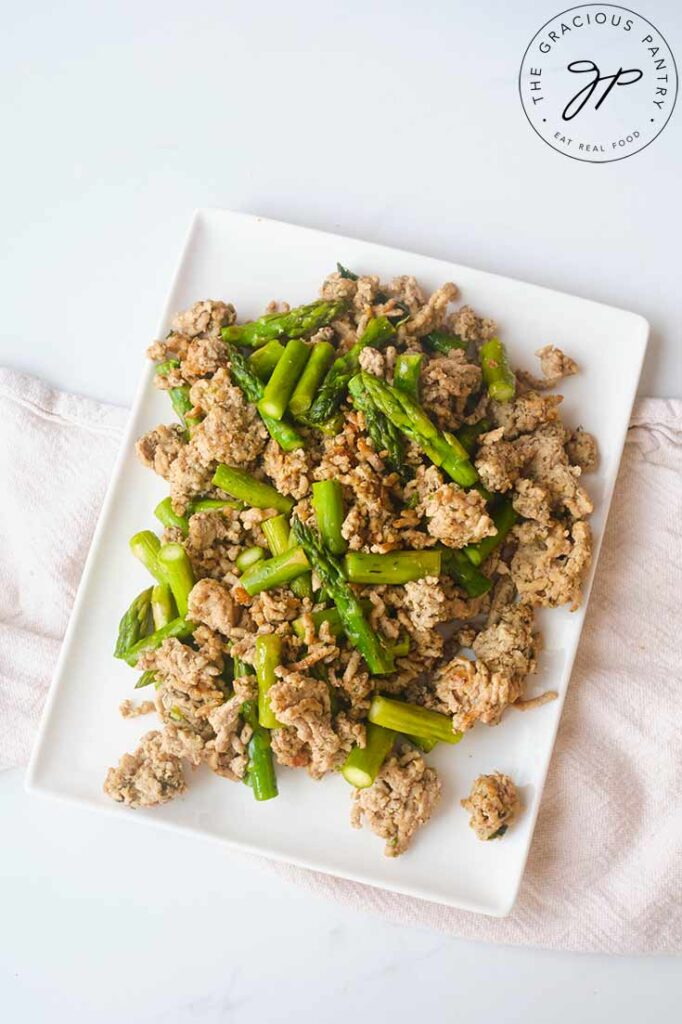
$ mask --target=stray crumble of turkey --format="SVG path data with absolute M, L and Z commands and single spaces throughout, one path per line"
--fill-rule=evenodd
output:
M 184 565 L 183 583 L 168 575 L 171 618 L 157 636 L 159 599 L 141 593 L 123 618 L 119 637 L 135 636 L 140 685 L 153 685 L 153 700 L 123 701 L 120 713 L 129 718 L 156 710 L 162 724 L 107 773 L 106 794 L 132 807 L 160 804 L 186 791 L 184 765 L 248 784 L 258 800 L 278 795 L 274 769 L 304 769 L 316 781 L 340 770 L 353 785 L 350 822 L 383 838 L 387 856 L 402 855 L 441 798 L 441 781 L 405 728 L 383 734 L 375 697 L 387 698 L 395 713 L 440 714 L 448 735 L 499 724 L 507 708 L 538 708 L 556 695 L 526 696 L 526 680 L 534 673 L 541 641 L 534 619 L 536 607 L 578 606 L 593 552 L 588 518 L 593 506 L 583 478 L 598 465 L 597 441 L 582 426 L 570 431 L 560 420 L 561 395 L 551 392 L 561 379 L 578 373 L 576 361 L 550 343 L 537 350 L 541 376 L 507 366 L 495 323 L 459 301 L 458 285 L 448 281 L 429 295 L 410 274 L 383 283 L 375 274 L 356 275 L 339 266 L 322 284 L 320 300 L 302 308 L 273 300 L 257 322 L 240 322 L 231 302 L 200 300 L 173 318 L 168 336 L 151 344 L 147 355 L 160 365 L 153 386 L 170 395 L 181 422 L 155 426 L 136 442 L 138 459 L 167 482 L 171 501 L 160 540 Z M 479 839 L 501 837 L 520 811 L 512 779 L 497 772 L 477 778 L 464 805 Z M 287 402 L 315 352 L 323 367 L 293 413 Z M 275 366 L 298 365 L 295 380 L 279 374 L 278 389 L 267 385 Z M 377 737 L 386 743 L 383 761 L 370 761 Z M 302 552 L 295 574 L 276 575 Z M 242 490 L 223 489 L 225 468 Z M 505 388 L 504 399 L 491 397 L 493 379 Z M 365 765 L 366 782 L 349 771 L 352 764 Z M 164 580 L 165 558 L 149 565 Z M 364 388 L 364 406 L 353 386 Z M 292 360 L 278 363 L 286 348 Z

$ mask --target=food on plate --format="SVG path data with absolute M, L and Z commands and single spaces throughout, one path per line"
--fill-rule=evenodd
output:
M 340 265 L 322 284 L 320 298 L 297 308 L 272 303 L 257 320 L 239 323 L 233 304 L 203 299 L 175 317 L 167 337 L 151 345 L 155 387 L 167 392 L 178 422 L 155 427 L 136 442 L 139 460 L 167 481 L 170 494 L 154 510 L 162 535 L 145 528 L 130 540 L 131 551 L 150 573 L 150 585 L 135 597 L 121 620 L 114 654 L 138 670 L 136 688 L 151 692 L 162 725 L 106 775 L 105 792 L 133 807 L 163 802 L 185 790 L 184 766 L 204 765 L 224 778 L 249 783 L 257 800 L 275 798 L 280 768 L 305 769 L 314 780 L 339 771 L 353 788 L 351 821 L 384 838 L 388 856 L 401 854 L 438 805 L 442 785 L 428 755 L 436 744 L 455 746 L 472 728 L 499 724 L 509 706 L 531 707 L 545 700 L 525 695 L 526 679 L 534 672 L 540 641 L 533 615 L 537 606 L 578 605 L 591 556 L 590 501 L 581 476 L 596 465 L 596 442 L 583 428 L 571 432 L 559 419 L 560 395 L 549 393 L 562 377 L 578 371 L 574 361 L 550 344 L 539 350 L 541 378 L 515 369 L 493 322 L 456 303 L 459 289 L 448 282 L 428 296 L 411 276 L 383 283 L 375 275 L 357 275 Z M 467 802 L 477 835 L 502 835 L 518 809 L 513 782 L 498 774 L 479 778 Z M 126 700 L 124 715 L 135 716 L 135 705 Z
M 515 784 L 509 776 L 494 771 L 494 773 L 480 776 L 474 781 L 469 797 L 461 801 L 461 805 L 471 814 L 470 825 L 479 839 L 486 841 L 502 837 L 518 815 L 520 808 L 520 802 Z

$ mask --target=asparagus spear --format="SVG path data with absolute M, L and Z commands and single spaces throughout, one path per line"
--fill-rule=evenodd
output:
M 235 560 L 235 564 L 238 569 L 243 572 L 264 558 L 266 553 L 264 548 L 255 544 L 254 546 L 243 549 L 239 554 Z
M 278 360 L 277 365 L 266 387 L 245 358 L 232 346 L 227 346 L 230 362 L 230 371 L 233 379 L 243 392 L 247 400 L 257 405 L 262 420 L 271 437 L 279 443 L 283 450 L 291 451 L 304 446 L 304 439 L 291 423 L 276 417 L 269 415 L 260 408 L 261 401 L 266 391 L 271 385 L 278 367 L 282 365 L 284 355 Z
M 289 583 L 297 577 L 310 570 L 310 564 L 302 547 L 296 546 L 270 559 L 259 561 L 244 573 L 240 579 L 240 583 L 249 595 L 253 596 L 264 590 L 272 589 Z
M 171 498 L 167 497 L 160 502 L 155 508 L 154 513 L 158 520 L 167 528 L 176 528 L 181 530 L 184 536 L 188 536 L 189 528 L 188 518 L 178 515 L 173 511 Z
M 289 409 L 292 415 L 297 418 L 305 415 L 309 410 L 319 386 L 329 367 L 334 357 L 335 349 L 329 342 L 322 341 L 314 344 L 311 349 L 309 358 L 297 383 L 289 401 Z
M 134 688 L 136 689 L 143 688 L 156 682 L 156 677 L 154 671 L 148 670 L 141 674 Z
M 288 519 L 283 514 L 265 520 L 261 525 L 266 537 L 272 556 L 281 555 L 293 546 Z M 290 580 L 290 588 L 297 597 L 313 597 L 311 574 L 307 573 Z
M 363 413 L 366 428 L 375 448 L 378 453 L 386 453 L 384 457 L 388 465 L 397 472 L 401 472 L 404 468 L 404 442 L 401 433 L 387 417 L 379 410 L 370 397 L 365 385 L 361 374 L 357 374 L 349 380 L 348 388 L 353 406 Z
M 129 544 L 131 551 L 138 559 L 159 582 L 166 582 L 165 572 L 158 562 L 158 555 L 161 545 L 158 536 L 149 530 L 145 530 L 136 534 L 130 539 Z
M 294 516 L 293 529 L 295 538 L 303 548 L 313 568 L 329 596 L 334 602 L 344 626 L 345 631 L 350 641 L 364 657 L 371 674 L 378 675 L 395 671 L 393 659 L 365 618 L 359 600 L 344 579 L 341 567 L 337 559 L 326 551 L 314 534 L 298 518 Z
M 294 504 L 293 499 L 281 495 L 273 486 L 256 479 L 244 470 L 230 467 L 220 464 L 217 469 L 212 481 L 214 486 L 238 499 L 242 500 L 249 506 L 257 508 L 273 508 L 288 515 Z
M 195 582 L 194 575 L 189 557 L 183 546 L 178 543 L 169 543 L 161 547 L 158 556 L 158 560 L 164 571 L 171 590 L 180 616 L 186 616 L 188 608 L 188 599 Z
M 507 354 L 504 346 L 498 338 L 494 338 L 480 346 L 480 356 L 483 378 L 487 386 L 490 397 L 498 402 L 506 402 L 514 398 L 516 387 L 516 380 L 509 364 Z
M 474 566 L 480 566 L 485 559 L 501 544 L 514 525 L 518 518 L 510 500 L 502 499 L 490 514 L 497 530 L 496 534 L 485 538 L 477 543 L 465 547 L 463 551 Z
M 359 366 L 359 356 L 362 349 L 368 346 L 376 346 L 395 335 L 395 328 L 385 316 L 371 319 L 362 335 L 348 351 L 334 360 L 308 413 L 308 418 L 313 425 L 322 423 L 334 415 L 343 401 L 349 381 L 357 373 Z
M 342 767 L 342 774 L 346 781 L 357 788 L 366 788 L 373 784 L 380 769 L 394 744 L 396 735 L 394 731 L 369 722 L 366 728 L 366 745 L 362 748 L 357 746 L 352 749 Z
M 346 555 L 343 561 L 344 574 L 350 582 L 364 584 L 401 584 L 429 576 L 439 576 L 441 571 L 441 552 L 436 549 L 392 551 L 385 554 L 377 554 L 361 552 L 351 552 Z
M 444 547 L 439 549 L 441 556 L 441 572 L 454 578 L 470 597 L 480 596 L 488 592 L 492 586 L 492 581 L 477 569 L 463 551 Z
M 159 629 L 166 625 L 176 617 L 177 612 L 172 594 L 171 589 L 168 583 L 158 583 L 152 588 L 151 601 L 151 608 L 154 628 Z
M 253 372 L 263 383 L 267 382 L 284 351 L 284 346 L 279 341 L 274 340 L 255 350 L 248 359 L 248 365 Z
M 346 308 L 346 303 L 342 300 L 332 301 L 318 300 L 312 303 L 295 308 L 286 313 L 267 314 L 255 321 L 240 325 L 222 328 L 221 333 L 224 341 L 242 346 L 256 348 L 274 339 L 308 337 L 340 316 Z
M 246 780 L 252 789 L 256 800 L 262 801 L 277 797 L 278 791 L 269 731 L 258 720 L 257 706 L 252 700 L 242 704 L 241 714 L 245 721 L 251 726 L 253 731 L 247 747 L 249 758 L 247 769 Z
M 239 510 L 244 508 L 243 502 L 223 499 L 200 499 L 191 503 L 189 507 L 190 516 L 198 513 L 210 511 L 220 511 L 226 508 L 235 509 Z
M 258 403 L 258 409 L 261 415 L 269 416 L 276 420 L 281 420 L 310 355 L 311 349 L 306 343 L 298 339 L 288 341 L 283 354 L 279 360 L 264 390 L 263 396 Z
M 118 633 L 114 652 L 114 656 L 118 658 L 124 657 L 129 649 L 143 637 L 149 634 L 152 623 L 151 612 L 152 587 L 149 587 L 135 597 L 119 622 Z
M 370 722 L 409 735 L 428 740 L 437 740 L 455 745 L 462 737 L 462 733 L 453 731 L 451 718 L 423 707 L 377 695 L 373 698 L 368 715 Z
M 182 385 L 177 387 L 168 389 L 168 393 L 174 410 L 182 424 L 189 431 L 200 422 L 199 418 L 187 416 L 194 406 L 189 396 L 190 389 L 188 385 Z M 167 375 L 171 370 L 179 368 L 180 362 L 176 359 L 170 359 L 156 366 L 155 375 Z
M 407 735 L 407 737 L 413 744 L 421 749 L 425 753 L 429 753 L 439 742 L 437 739 L 433 738 L 428 739 L 411 735 Z
M 478 438 L 491 429 L 491 422 L 485 417 L 473 424 L 466 424 L 459 428 L 455 435 L 460 443 L 470 455 L 478 445 Z
M 362 373 L 362 379 L 372 400 L 388 419 L 412 441 L 419 446 L 436 465 L 444 469 L 447 474 L 462 487 L 470 487 L 478 481 L 478 474 L 468 458 L 467 452 L 453 437 L 449 440 L 433 423 L 419 404 L 405 394 L 368 373 Z
M 430 349 L 442 354 L 446 354 L 453 349 L 459 349 L 466 350 L 469 345 L 456 335 L 452 335 L 445 331 L 437 329 L 429 333 L 424 340 Z
M 340 277 L 345 279 L 354 280 L 358 280 L 358 275 L 352 271 L 342 265 L 341 263 L 337 262 L 336 266 Z
M 394 387 L 414 400 L 419 401 L 419 385 L 421 365 L 423 360 L 423 353 L 405 353 L 397 355 L 394 372 Z
M 342 555 L 346 550 L 347 544 L 341 533 L 344 519 L 343 493 L 341 485 L 338 480 L 325 480 L 312 483 L 312 506 L 315 513 L 319 532 L 323 542 L 330 552 L 335 555 Z
M 255 666 L 258 685 L 258 716 L 261 725 L 269 729 L 276 728 L 281 725 L 277 720 L 271 708 L 267 691 L 278 681 L 274 671 L 282 662 L 282 650 L 281 637 L 277 634 L 266 634 L 256 637 L 255 656 Z
M 333 637 L 338 637 L 344 634 L 344 626 L 338 611 L 335 607 L 310 613 L 314 626 L 316 632 L 319 632 L 321 625 L 326 622 Z M 292 626 L 297 636 L 304 639 L 306 632 L 306 623 L 303 616 L 292 621 Z M 360 603 L 363 613 L 368 614 L 372 609 L 372 605 L 370 601 L 363 599 Z
M 183 639 L 190 636 L 196 628 L 196 624 L 182 617 L 178 617 L 148 636 L 141 639 L 126 652 L 125 659 L 129 665 L 135 666 L 139 658 L 144 651 L 158 649 L 166 639 L 173 637 Z

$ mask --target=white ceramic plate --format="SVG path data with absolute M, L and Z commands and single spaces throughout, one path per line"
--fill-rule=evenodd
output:
M 82 579 L 27 778 L 29 790 L 72 799 L 97 808 L 205 836 L 271 857 L 461 908 L 501 916 L 510 912 L 522 877 L 565 694 L 582 627 L 591 580 L 587 582 L 583 607 L 574 614 L 563 608 L 538 615 L 545 646 L 531 692 L 556 688 L 561 699 L 528 714 L 507 713 L 498 728 L 477 727 L 456 747 L 438 747 L 429 757 L 443 778 L 443 796 L 436 814 L 400 859 L 384 858 L 382 841 L 367 830 L 355 831 L 349 826 L 349 788 L 340 775 L 315 783 L 304 772 L 279 769 L 280 798 L 256 804 L 248 787 L 231 783 L 201 769 L 194 773 L 187 795 L 160 808 L 133 811 L 112 803 L 101 791 L 106 768 L 135 746 L 138 736 L 157 725 L 155 716 L 124 721 L 117 712 L 118 702 L 132 695 L 136 672 L 111 657 L 118 619 L 132 596 L 148 583 L 144 570 L 129 554 L 127 539 L 140 528 L 157 528 L 152 509 L 166 492 L 166 483 L 138 464 L 133 452 L 134 439 L 158 423 L 172 420 L 167 397 L 151 387 L 152 368 L 147 365 Z M 600 470 L 586 479 L 597 510 L 592 518 L 596 562 L 647 341 L 648 323 L 638 315 L 473 269 L 356 240 L 235 213 L 209 210 L 195 216 L 158 334 L 140 340 L 140 360 L 145 343 L 165 334 L 173 312 L 205 297 L 233 300 L 242 319 L 257 316 L 271 297 L 296 303 L 310 300 L 337 260 L 359 271 L 388 277 L 413 273 L 429 290 L 450 279 L 460 285 L 463 301 L 498 321 L 514 365 L 535 369 L 534 350 L 553 342 L 579 361 L 582 372 L 564 383 L 564 420 L 571 425 L 582 424 L 599 438 Z M 476 839 L 458 802 L 479 772 L 508 772 L 521 788 L 525 811 L 502 842 L 483 844 Z

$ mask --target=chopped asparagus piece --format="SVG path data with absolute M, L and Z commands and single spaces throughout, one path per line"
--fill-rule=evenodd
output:
M 292 538 L 288 518 L 282 514 L 265 520 L 261 525 L 266 537 L 270 551 L 273 556 L 280 555 L 296 545 Z M 313 597 L 312 582 L 310 573 L 305 573 L 291 580 L 290 587 L 293 593 L 299 597 Z
M 258 404 L 258 409 L 261 415 L 269 416 L 276 420 L 281 420 L 307 362 L 311 351 L 311 347 L 299 339 L 292 339 L 287 344 L 264 390 L 263 395 Z
M 492 426 L 491 422 L 485 417 L 473 424 L 466 424 L 459 428 L 455 435 L 462 446 L 470 455 L 477 447 L 479 437 L 490 430 Z
M 241 551 L 235 560 L 236 567 L 242 572 L 249 568 L 256 563 L 264 559 L 266 553 L 264 548 L 258 545 L 254 545 Z
M 344 519 L 343 490 L 338 480 L 324 480 L 312 483 L 312 506 L 315 513 L 319 532 L 323 542 L 332 554 L 339 555 L 343 554 L 347 548 L 347 544 L 342 534 L 342 527 Z
M 293 499 L 281 495 L 273 486 L 256 479 L 244 470 L 230 467 L 220 464 L 217 469 L 212 482 L 219 489 L 243 501 L 249 506 L 257 508 L 272 508 L 287 515 L 293 507 L 294 503 Z
M 324 340 L 314 344 L 311 349 L 309 358 L 299 378 L 288 404 L 289 410 L 295 418 L 304 416 L 310 408 L 317 392 L 318 388 L 334 357 L 335 351 L 334 346 Z
M 514 397 L 516 388 L 516 380 L 513 372 L 509 364 L 505 347 L 498 338 L 494 338 L 480 346 L 480 356 L 483 378 L 491 398 L 500 402 L 507 402 Z
M 318 300 L 310 304 L 297 307 L 285 313 L 277 313 L 267 314 L 255 321 L 239 325 L 222 328 L 221 333 L 223 340 L 229 343 L 256 348 L 271 340 L 285 338 L 294 339 L 308 337 L 337 318 L 345 311 L 346 303 L 342 300 L 332 301 Z
M 117 639 L 114 651 L 114 657 L 123 658 L 131 647 L 151 631 L 152 621 L 151 613 L 152 587 L 149 587 L 135 597 L 119 622 Z
M 323 623 L 327 622 L 332 636 L 338 637 L 344 634 L 344 628 L 339 611 L 335 607 L 310 613 L 316 633 L 318 633 Z M 292 626 L 297 636 L 304 639 L 306 632 L 306 624 L 303 616 L 292 621 Z M 368 614 L 372 609 L 372 605 L 370 601 L 366 600 L 360 602 L 363 613 Z
M 192 566 L 188 555 L 183 546 L 177 543 L 169 543 L 161 547 L 158 556 L 158 560 L 164 571 L 171 590 L 180 616 L 186 616 L 188 608 L 188 599 L 195 582 Z
M 177 616 L 177 612 L 171 589 L 168 583 L 157 583 L 152 589 L 151 600 L 151 606 L 154 628 L 159 629 L 166 625 Z
M 289 583 L 298 576 L 310 570 L 310 564 L 302 547 L 298 546 L 286 551 L 282 554 L 267 560 L 262 560 L 258 562 L 245 572 L 240 579 L 240 583 L 249 595 L 253 596 L 264 590 L 272 589 Z
M 256 639 L 255 658 L 255 666 L 258 685 L 258 713 L 260 724 L 266 728 L 272 729 L 280 726 L 270 706 L 268 691 L 277 681 L 275 670 L 282 662 L 282 645 L 280 635 L 274 634 L 259 635 Z
M 158 558 L 161 543 L 157 535 L 146 529 L 134 535 L 130 540 L 129 545 L 132 553 L 159 582 L 166 582 L 165 572 L 159 563 Z
M 377 584 L 401 584 L 429 576 L 439 576 L 441 571 L 441 551 L 436 549 L 426 549 L 417 551 L 408 550 L 377 554 L 361 552 L 348 552 L 343 561 L 344 574 L 351 583 Z
M 434 330 L 425 337 L 425 341 L 429 348 L 442 354 L 446 354 L 453 349 L 459 349 L 466 350 L 469 345 L 456 335 L 452 335 L 442 330 Z
M 134 688 L 136 689 L 143 688 L 156 682 L 156 677 L 154 671 L 148 670 L 141 674 Z
M 160 502 L 154 510 L 154 514 L 164 527 L 171 528 L 175 528 L 180 529 L 184 536 L 187 536 L 189 531 L 189 523 L 187 517 L 176 514 L 173 510 L 171 497 L 167 497 Z
M 416 401 L 419 401 L 419 386 L 421 366 L 423 359 L 423 353 L 400 353 L 396 359 L 393 383 L 396 388 Z
M 293 523 L 294 536 L 302 546 L 323 586 L 338 610 L 349 640 L 357 648 L 364 658 L 372 675 L 387 674 L 395 670 L 394 660 L 368 622 L 365 617 L 359 600 L 344 579 L 339 561 L 326 550 L 310 529 L 295 516 Z
M 254 351 L 248 359 L 248 364 L 253 372 L 263 384 L 267 382 L 284 351 L 284 347 L 280 342 L 273 340 L 262 347 Z
M 200 421 L 199 419 L 188 415 L 193 410 L 193 404 L 190 398 L 190 390 L 189 385 L 181 385 L 167 390 L 174 410 L 183 426 L 190 432 Z M 172 370 L 181 367 L 178 359 L 170 359 L 156 366 L 155 375 L 166 375 Z
M 210 511 L 221 511 L 227 508 L 232 509 L 239 510 L 244 508 L 244 502 L 222 499 L 200 499 L 190 504 L 190 516 L 198 513 Z
M 188 638 L 196 628 L 196 624 L 182 617 L 178 617 L 165 626 L 139 641 L 125 653 L 125 659 L 129 665 L 135 666 L 139 658 L 144 651 L 158 649 L 166 639 L 174 637 L 180 639 Z
M 366 728 L 366 745 L 362 748 L 357 746 L 352 749 L 342 767 L 342 774 L 346 781 L 357 788 L 366 788 L 373 784 L 383 764 L 393 747 L 396 737 L 394 731 L 369 722 Z
M 310 409 L 308 415 L 310 422 L 317 425 L 329 420 L 336 413 L 344 399 L 349 382 L 359 370 L 359 354 L 366 346 L 376 346 L 395 335 L 395 328 L 386 317 L 376 317 L 370 321 L 358 341 L 342 356 L 337 357 L 332 364 Z
M 487 537 L 475 544 L 467 545 L 463 550 L 470 561 L 474 566 L 480 566 L 485 560 L 503 541 L 517 521 L 518 516 L 513 507 L 511 501 L 505 498 L 499 501 L 498 505 L 490 513 L 497 530 L 497 534 Z
M 264 424 L 270 435 L 280 446 L 284 451 L 292 451 L 304 446 L 304 438 L 289 421 L 269 415 L 260 408 L 260 403 L 265 393 L 266 388 L 247 360 L 233 346 L 227 345 L 230 362 L 230 369 L 231 375 L 236 384 L 240 387 L 248 401 L 256 404 Z M 277 367 L 271 377 L 267 387 L 270 387 L 276 372 Z M 278 361 L 277 366 L 282 365 L 283 355 Z
M 371 399 L 363 381 L 362 374 L 357 374 L 349 380 L 348 389 L 353 406 L 363 414 L 366 428 L 376 451 L 382 456 L 390 467 L 397 472 L 402 473 L 404 469 L 404 439 L 400 432 L 388 418 L 379 409 Z
M 241 710 L 242 716 L 251 727 L 253 731 L 247 747 L 249 758 L 247 769 L 246 780 L 252 789 L 256 800 L 263 801 L 276 797 L 278 793 L 277 784 L 269 731 L 258 720 L 258 714 L 255 702 L 250 701 L 244 703 Z
M 459 742 L 463 733 L 453 731 L 452 719 L 446 715 L 438 713 L 417 705 L 380 696 L 375 696 L 370 706 L 368 718 L 371 722 L 402 733 L 429 740 L 433 739 L 452 744 Z
M 478 570 L 464 551 L 444 547 L 439 549 L 441 554 L 441 572 L 451 576 L 455 579 L 458 585 L 462 587 L 469 597 L 478 597 L 488 592 L 492 586 L 492 581 Z

